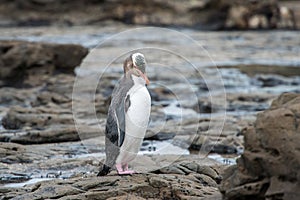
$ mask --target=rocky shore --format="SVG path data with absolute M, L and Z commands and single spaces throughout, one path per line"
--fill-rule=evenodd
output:
M 295 169 L 299 168 L 297 144 L 299 95 L 300 78 L 298 55 L 299 49 L 297 41 L 298 35 L 294 32 L 208 32 L 186 32 L 196 39 L 202 42 L 217 64 L 226 91 L 225 108 L 222 104 L 223 92 L 221 87 L 211 92 L 208 86 L 216 84 L 216 71 L 207 57 L 191 48 L 190 43 L 186 43 L 164 34 L 147 38 L 142 34 L 131 35 L 134 39 L 125 39 L 120 42 L 112 41 L 105 49 L 95 48 L 104 35 L 112 35 L 125 27 L 87 27 L 69 28 L 31 28 L 21 31 L 17 28 L 1 29 L 0 54 L 0 185 L 1 199 L 43 199 L 47 198 L 68 199 L 213 199 L 245 197 L 251 199 L 254 194 L 260 198 L 292 198 L 297 186 L 297 171 L 290 171 L 289 165 Z M 185 54 L 191 56 L 191 61 L 200 61 L 198 70 L 206 76 L 195 76 L 195 69 L 188 66 L 176 56 L 158 51 L 145 52 L 149 66 L 148 75 L 152 83 L 149 88 L 152 98 L 151 122 L 139 156 L 131 165 L 138 173 L 131 176 L 118 176 L 114 171 L 106 177 L 95 177 L 104 157 L 104 128 L 109 101 L 109 97 L 116 82 L 122 73 L 122 57 L 115 60 L 107 69 L 105 64 L 111 54 L 120 52 L 129 45 L 133 47 L 143 44 L 153 44 L 166 49 L 176 46 Z M 91 92 L 90 87 L 94 82 L 90 75 L 96 74 L 104 71 L 95 90 L 95 99 L 84 98 Z M 79 77 L 86 77 L 78 96 L 74 96 L 74 84 Z M 223 107 L 226 112 L 226 119 L 220 133 L 215 129 L 223 119 Z M 96 110 L 96 114 L 87 109 L 92 104 Z M 74 104 L 80 105 L 74 118 Z M 179 79 L 180 75 L 189 80 L 188 84 Z M 284 141 L 291 149 L 279 146 Z M 179 95 L 185 101 L 174 101 Z M 293 92 L 278 97 L 283 92 Z M 77 66 L 86 65 L 84 69 Z M 59 42 L 50 43 L 46 40 Z M 166 66 L 172 66 L 171 70 Z M 192 93 L 187 92 L 191 88 Z
M 278 198 L 283 199 L 297 199 L 299 187 L 298 174 L 300 165 L 298 152 L 299 114 L 299 94 L 287 93 L 272 102 L 271 108 L 259 114 L 254 124 L 243 131 L 245 138 L 245 151 L 235 165 L 229 167 L 207 158 L 201 159 L 196 155 L 182 156 L 170 165 L 168 164 L 173 156 L 139 156 L 133 164 L 137 166 L 138 173 L 131 176 L 119 176 L 114 172 L 105 177 L 95 177 L 100 164 L 91 156 L 83 157 L 85 149 L 80 142 L 42 145 L 23 145 L 12 143 L 1 143 L 1 183 L 13 182 L 0 188 L 2 199 L 41 199 L 45 198 L 68 199 L 163 199 L 221 199 L 222 197 L 218 189 L 219 187 L 225 199 L 254 199 Z M 29 181 L 19 185 L 14 182 L 26 181 L 37 175 L 43 181 L 34 184 Z M 36 172 L 39 170 L 48 172 L 42 175 Z M 99 148 L 96 152 L 102 152 Z

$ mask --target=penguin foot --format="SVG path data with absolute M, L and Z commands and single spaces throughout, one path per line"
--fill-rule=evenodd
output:
M 128 170 L 128 164 L 123 165 L 121 164 L 116 164 L 116 167 L 119 175 L 127 175 L 131 174 L 130 175 L 135 173 L 136 172 L 132 170 Z
M 118 171 L 119 176 L 120 175 L 130 175 L 135 173 L 135 171 L 131 170 L 128 170 L 124 171 L 120 171 L 122 172 Z
M 102 168 L 97 175 L 98 176 L 103 176 L 107 175 L 110 171 L 110 167 L 104 164 Z

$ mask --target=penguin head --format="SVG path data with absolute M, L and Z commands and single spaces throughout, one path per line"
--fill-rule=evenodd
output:
M 150 83 L 148 78 L 146 75 L 146 66 L 147 66 L 145 58 L 143 54 L 139 53 L 133 53 L 125 60 L 123 65 L 124 71 L 125 74 L 129 72 L 130 71 L 136 76 L 141 77 L 144 79 L 145 79 L 147 85 Z

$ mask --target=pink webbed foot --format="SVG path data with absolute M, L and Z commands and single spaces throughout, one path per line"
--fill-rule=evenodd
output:
M 128 170 L 128 164 L 123 165 L 121 164 L 116 164 L 116 167 L 119 175 L 130 175 L 135 173 L 136 172 L 132 170 Z

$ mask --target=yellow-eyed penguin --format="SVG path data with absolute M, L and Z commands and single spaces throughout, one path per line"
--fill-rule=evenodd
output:
M 146 61 L 144 55 L 140 53 L 133 53 L 123 63 L 124 74 L 114 89 L 112 95 L 111 103 L 109 108 L 105 132 L 106 137 L 105 144 L 106 161 L 101 170 L 99 171 L 98 176 L 107 175 L 115 164 L 118 174 L 131 174 L 135 172 L 128 169 L 128 163 L 136 157 L 144 138 L 149 121 L 151 105 L 151 98 L 147 88 L 145 87 L 150 83 L 145 73 L 146 65 Z

